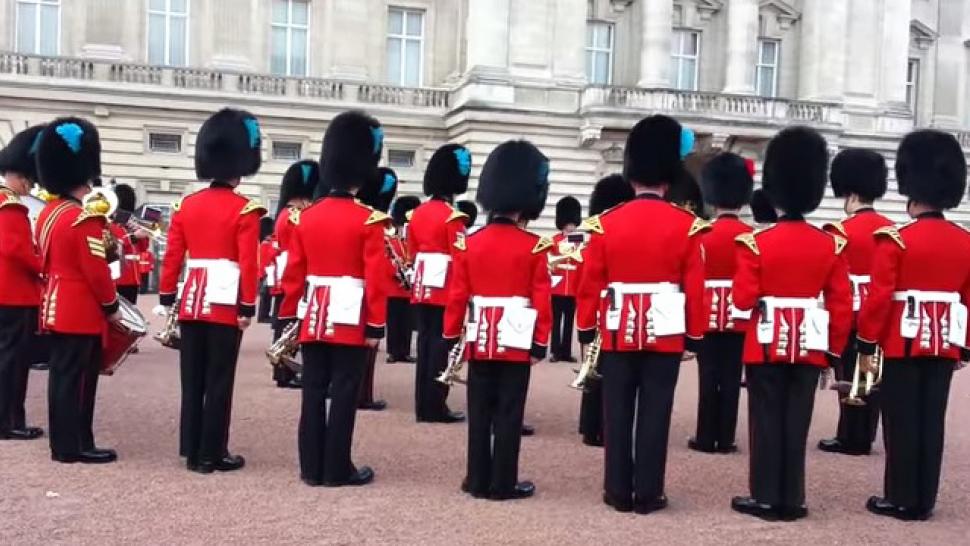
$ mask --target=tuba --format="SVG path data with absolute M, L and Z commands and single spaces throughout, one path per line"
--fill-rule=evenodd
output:
M 602 344 L 602 335 L 598 329 L 595 338 L 588 348 L 576 377 L 569 387 L 579 390 L 585 390 L 590 380 L 595 380 L 600 379 L 600 375 L 597 371 L 598 362 Z
M 292 322 L 285 327 L 282 331 L 279 338 L 268 348 L 265 354 L 270 364 L 275 367 L 284 366 L 297 373 L 302 372 L 302 366 L 295 360 L 299 347 L 299 334 L 301 321 L 297 320 Z

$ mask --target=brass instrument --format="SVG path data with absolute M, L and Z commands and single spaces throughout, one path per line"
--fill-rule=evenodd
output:
M 583 262 L 582 250 L 586 247 L 584 243 L 577 244 L 569 241 L 561 241 L 557 247 L 557 254 L 548 253 L 548 265 L 550 273 L 554 273 L 556 269 L 575 269 L 576 266 L 564 263 L 570 260 L 577 262 Z
M 178 302 L 173 307 L 169 309 L 162 329 L 153 335 L 154 339 L 159 342 L 162 346 L 178 350 L 180 347 L 180 333 L 178 319 L 178 310 L 180 306 Z
M 412 272 L 405 259 L 397 253 L 390 239 L 395 236 L 393 228 L 389 227 L 385 232 L 384 241 L 386 251 L 394 267 L 395 273 L 395 278 L 401 287 L 409 291 L 412 289 Z
M 466 339 L 467 325 L 462 328 L 458 343 L 449 351 L 447 364 L 446 368 L 435 380 L 446 385 L 451 386 L 456 383 L 463 384 L 467 382 L 459 376 L 464 364 L 463 358 L 466 344 L 465 339 Z
M 850 388 L 846 397 L 841 400 L 842 403 L 852 406 L 864 406 L 866 403 L 862 396 L 868 396 L 881 378 L 883 362 L 883 356 L 881 351 L 877 347 L 877 351 L 873 357 L 877 363 L 878 373 L 868 371 L 863 375 L 860 364 L 861 360 L 861 355 L 857 356 L 856 363 Z
M 160 244 L 164 245 L 167 243 L 167 239 L 164 233 L 163 228 L 160 222 L 151 222 L 132 216 L 128 221 L 128 228 L 132 230 L 144 229 L 148 234 L 150 238 Z
M 284 366 L 297 373 L 302 372 L 302 365 L 295 360 L 299 347 L 299 334 L 301 321 L 293 321 L 284 328 L 281 333 L 279 338 L 268 348 L 265 354 L 271 365 L 275 367 Z
M 98 214 L 106 216 L 111 216 L 118 208 L 119 202 L 116 194 L 108 189 L 101 187 L 91 189 L 93 190 L 85 195 L 82 200 L 82 205 L 86 211 L 92 214 Z
M 601 378 L 600 374 L 597 372 L 598 362 L 602 344 L 602 337 L 601 332 L 597 330 L 594 340 L 588 347 L 581 366 L 575 379 L 570 383 L 570 387 L 579 390 L 585 390 L 590 379 L 596 380 Z

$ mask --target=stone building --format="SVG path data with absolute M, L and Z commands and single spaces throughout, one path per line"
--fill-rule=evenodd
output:
M 809 124 L 826 134 L 832 150 L 857 145 L 880 150 L 891 160 L 899 137 L 914 126 L 934 126 L 955 132 L 969 146 L 968 60 L 966 40 L 970 37 L 970 0 L 0 0 L 0 143 L 25 126 L 65 114 L 87 116 L 99 126 L 103 140 L 105 177 L 136 183 L 142 201 L 164 206 L 196 187 L 192 158 L 195 135 L 203 118 L 225 104 L 246 108 L 260 117 L 265 137 L 264 168 L 240 189 L 274 208 L 279 179 L 292 160 L 317 157 L 326 122 L 341 110 L 363 107 L 386 125 L 385 163 L 399 171 L 405 192 L 419 192 L 423 166 L 435 148 L 448 140 L 465 144 L 473 151 L 474 177 L 493 145 L 512 137 L 530 138 L 553 160 L 551 204 L 563 194 L 587 195 L 595 178 L 620 169 L 625 132 L 641 117 L 658 111 L 674 115 L 698 133 L 698 157 L 725 148 L 758 160 L 769 137 L 785 124 Z M 840 217 L 840 203 L 830 198 L 815 219 Z M 894 194 L 886 208 L 902 219 L 903 202 Z M 550 228 L 548 215 L 535 227 Z

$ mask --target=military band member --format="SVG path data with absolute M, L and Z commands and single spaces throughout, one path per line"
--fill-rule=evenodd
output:
M 603 413 L 604 415 L 602 384 L 601 378 L 589 377 L 582 395 L 580 410 L 579 431 L 583 438 L 583 443 L 589 446 L 600 447 L 604 446 Z M 591 194 L 589 204 L 589 215 L 594 218 L 619 205 L 633 199 L 635 195 L 632 186 L 618 174 L 613 174 L 602 179 L 595 185 Z M 580 229 L 586 230 L 587 225 L 585 221 Z
M 40 246 L 46 286 L 40 313 L 41 328 L 49 334 L 47 342 L 51 349 L 48 393 L 50 442 L 53 461 L 65 463 L 111 463 L 118 457 L 114 450 L 97 448 L 94 440 L 93 421 L 98 379 L 102 361 L 102 336 L 108 325 L 106 320 L 120 320 L 118 296 L 106 260 L 105 233 L 109 225 L 106 216 L 83 208 L 81 201 L 91 190 L 90 181 L 100 174 L 100 143 L 97 129 L 84 119 L 62 117 L 48 125 L 41 135 L 37 152 L 39 182 L 44 189 L 58 197 L 47 204 L 37 221 L 36 238 Z
M 223 109 L 209 118 L 201 127 L 196 142 L 195 168 L 198 180 L 210 182 L 210 186 L 186 197 L 174 207 L 162 269 L 159 303 L 178 315 L 181 335 L 180 358 L 182 393 L 180 436 L 180 454 L 186 458 L 189 471 L 206 474 L 215 471 L 233 471 L 242 468 L 246 462 L 242 456 L 230 454 L 228 447 L 233 387 L 241 337 L 255 315 L 258 283 L 259 220 L 265 213 L 264 207 L 234 191 L 242 178 L 256 174 L 261 164 L 261 136 L 257 119 L 243 110 Z M 178 280 L 185 264 L 186 272 L 179 306 L 174 310 Z
M 708 310 L 707 332 L 697 356 L 699 384 L 696 435 L 688 441 L 688 447 L 693 450 L 710 453 L 731 453 L 737 451 L 735 436 L 738 410 L 744 336 L 747 314 L 738 312 L 732 303 L 731 290 L 736 267 L 736 237 L 753 229 L 739 218 L 740 209 L 749 202 L 753 187 L 753 163 L 735 154 L 726 152 L 713 157 L 704 167 L 701 178 L 703 202 L 713 208 L 715 218 L 710 231 L 702 236 L 705 258 L 705 304 Z
M 37 311 L 41 301 L 41 261 L 32 233 L 27 206 L 20 201 L 20 197 L 28 196 L 37 178 L 36 160 L 34 144 L 44 127 L 38 124 L 15 135 L 0 153 L 0 174 L 3 178 L 0 187 L 0 276 L 3 280 L 0 284 L 0 439 L 30 440 L 43 436 L 42 429 L 26 425 L 25 403 L 31 359 L 32 340 L 38 324 Z
M 931 516 L 937 499 L 944 443 L 944 424 L 952 372 L 965 366 L 970 357 L 967 347 L 967 306 L 970 302 L 970 236 L 964 228 L 944 218 L 944 211 L 959 206 L 966 188 L 966 160 L 959 144 L 951 134 L 932 130 L 920 130 L 905 136 L 897 151 L 895 169 L 900 194 L 908 197 L 907 212 L 914 220 L 898 228 L 888 227 L 877 230 L 870 289 L 858 318 L 858 351 L 866 356 L 860 364 L 867 370 L 877 372 L 872 357 L 878 345 L 885 354 L 880 389 L 886 457 L 883 497 L 870 497 L 866 507 L 875 514 L 906 520 L 925 520 Z
M 411 304 L 411 291 L 396 283 L 388 292 L 387 317 L 387 337 L 386 341 L 387 363 L 399 362 L 410 363 L 416 362 L 411 352 L 412 340 L 415 324 L 414 316 L 416 311 Z M 413 258 L 409 253 L 405 243 L 406 233 L 406 228 L 410 214 L 420 203 L 420 199 L 415 196 L 409 195 L 400 197 L 395 200 L 391 209 L 391 215 L 396 231 L 390 242 L 395 250 L 408 266 L 412 266 Z
M 136 207 L 136 197 L 134 189 L 125 184 L 117 184 L 111 188 L 118 198 L 118 210 L 110 224 L 109 229 L 121 246 L 121 250 L 118 261 L 110 264 L 118 293 L 132 304 L 137 303 L 140 281 L 139 261 L 141 252 L 147 250 L 149 246 L 148 233 L 144 228 L 137 227 L 133 230 L 128 221 L 133 215 Z
M 155 267 L 155 255 L 149 244 L 149 248 L 141 252 L 139 258 L 139 273 L 141 277 L 139 285 L 141 294 L 148 293 L 151 274 Z
M 437 422 L 448 423 L 464 421 L 464 413 L 449 410 L 447 403 L 449 388 L 435 379 L 446 366 L 448 349 L 441 336 L 444 310 L 452 280 L 452 260 L 457 251 L 455 244 L 463 241 L 465 236 L 465 215 L 452 206 L 454 196 L 466 192 L 471 168 L 471 154 L 466 148 L 455 144 L 448 144 L 435 151 L 425 173 L 423 190 L 431 198 L 419 206 L 412 213 L 407 235 L 408 254 L 414 258 L 414 280 L 412 290 L 412 304 L 416 306 L 418 319 L 418 339 L 415 387 L 416 418 L 418 422 Z
M 468 200 L 461 200 L 456 203 L 455 208 L 466 215 L 465 222 L 465 226 L 468 233 L 470 233 L 476 230 L 475 223 L 478 216 L 478 208 L 474 201 Z
M 769 142 L 764 163 L 763 186 L 769 198 L 784 214 L 773 227 L 738 236 L 737 268 L 732 289 L 734 304 L 741 311 L 753 310 L 745 338 L 744 355 L 749 403 L 750 471 L 750 495 L 733 498 L 732 509 L 767 520 L 793 520 L 805 517 L 805 448 L 820 371 L 845 348 L 851 326 L 851 294 L 844 254 L 845 238 L 828 234 L 808 223 L 803 216 L 817 208 L 824 195 L 828 162 L 827 142 L 815 131 L 805 127 L 791 127 L 782 131 Z
M 375 174 L 383 143 L 383 131 L 378 121 L 362 112 L 353 111 L 340 114 L 331 121 L 324 136 L 321 160 L 321 182 L 331 189 L 330 194 L 294 216 L 287 268 L 284 274 L 284 299 L 280 314 L 282 320 L 290 320 L 302 315 L 299 338 L 302 347 L 304 364 L 302 405 L 299 429 L 299 452 L 302 481 L 311 486 L 365 485 L 374 479 L 374 471 L 367 466 L 356 468 L 351 459 L 351 448 L 360 384 L 366 364 L 368 350 L 376 348 L 384 332 L 386 304 L 384 273 L 386 258 L 384 231 L 391 223 L 388 216 L 357 201 L 353 195 Z M 331 399 L 328 412 L 326 400 L 328 391 Z
M 546 356 L 551 321 L 550 302 L 550 282 L 545 252 L 552 242 L 517 226 L 522 215 L 532 210 L 541 210 L 547 197 L 549 165 L 547 158 L 529 142 L 509 140 L 495 149 L 484 164 L 476 198 L 493 217 L 489 224 L 468 238 L 457 240 L 453 282 L 445 318 L 444 336 L 450 345 L 467 342 L 469 427 L 467 473 L 461 488 L 474 497 L 502 500 L 530 497 L 536 492 L 533 482 L 519 481 L 518 462 L 523 415 L 530 374 L 530 366 Z M 469 306 L 471 311 L 465 337 L 461 338 Z
M 552 285 L 552 309 L 553 317 L 552 336 L 549 362 L 565 361 L 576 362 L 572 354 L 572 344 L 576 305 L 575 296 L 580 277 L 579 270 L 581 263 L 577 258 L 584 239 L 580 232 L 570 237 L 582 221 L 582 212 L 580 202 L 570 195 L 560 199 L 556 204 L 556 228 L 560 231 L 553 238 L 553 245 L 548 254 L 550 262 Z
M 602 341 L 599 370 L 602 375 L 605 416 L 605 502 L 617 510 L 646 514 L 667 507 L 664 482 L 670 419 L 680 364 L 688 339 L 693 352 L 707 328 L 707 310 L 703 303 L 704 275 L 700 234 L 707 230 L 707 223 L 686 211 L 664 201 L 664 195 L 683 170 L 682 160 L 693 146 L 693 134 L 672 118 L 656 115 L 640 121 L 631 131 L 625 148 L 624 175 L 636 192 L 635 199 L 587 221 L 592 233 L 584 258 L 584 271 L 578 293 L 578 330 L 581 344 L 589 345 L 599 330 Z
M 257 321 L 261 323 L 271 323 L 273 319 L 273 297 L 270 293 L 271 286 L 276 284 L 275 273 L 276 267 L 275 260 L 277 253 L 276 245 L 273 236 L 275 222 L 273 218 L 267 216 L 260 219 L 259 274 L 260 285 L 257 315 Z
M 753 192 L 750 203 L 750 206 L 754 222 L 760 227 L 766 227 L 778 221 L 778 213 L 763 189 L 759 188 Z
M 824 225 L 824 230 L 847 239 L 845 251 L 853 293 L 853 312 L 859 311 L 869 291 L 871 280 L 872 260 L 876 241 L 872 234 L 877 230 L 894 225 L 892 221 L 875 211 L 873 203 L 884 195 L 887 189 L 887 169 L 884 157 L 875 151 L 859 149 L 845 149 L 833 159 L 830 178 L 835 196 L 844 198 L 844 211 L 850 216 L 843 221 Z M 877 392 L 873 391 L 870 395 L 860 395 L 866 405 L 839 404 L 840 411 L 836 438 L 819 441 L 818 447 L 823 451 L 856 455 L 868 455 L 877 432 L 879 408 Z M 840 360 L 838 374 L 844 386 L 852 381 L 857 359 L 854 331 Z

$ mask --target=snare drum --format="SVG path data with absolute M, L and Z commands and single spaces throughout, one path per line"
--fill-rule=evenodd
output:
M 141 338 L 147 334 L 148 324 L 144 317 L 136 307 L 119 295 L 119 312 L 122 317 L 120 324 L 109 324 L 103 336 L 101 375 L 113 375 L 114 371 L 122 364 Z

